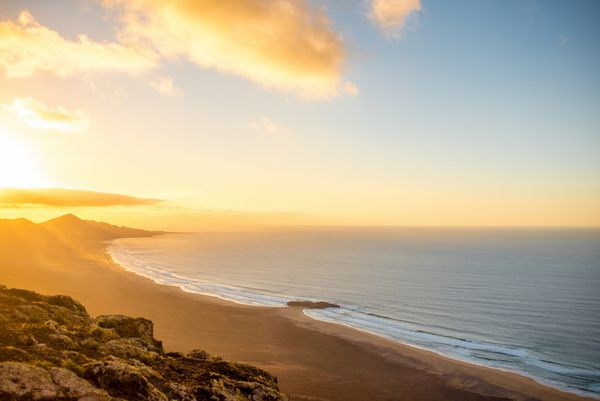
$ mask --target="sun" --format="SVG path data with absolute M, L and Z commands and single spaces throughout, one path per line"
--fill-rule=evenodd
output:
M 21 188 L 41 186 L 41 178 L 38 173 L 35 165 L 35 161 L 31 154 L 25 146 L 4 130 L 0 129 L 0 187 L 14 187 Z

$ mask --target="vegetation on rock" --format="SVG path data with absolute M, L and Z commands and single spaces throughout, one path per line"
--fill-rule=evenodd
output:
M 116 315 L 93 318 L 88 315 L 83 305 L 67 296 L 45 296 L 30 291 L 0 287 L 0 399 L 10 401 L 52 400 L 71 401 L 112 401 L 116 400 L 149 401 L 189 400 L 254 401 L 279 401 L 287 399 L 278 390 L 276 378 L 267 372 L 252 366 L 225 361 L 200 350 L 194 350 L 187 354 L 164 352 L 161 342 L 153 338 L 153 323 L 146 319 Z

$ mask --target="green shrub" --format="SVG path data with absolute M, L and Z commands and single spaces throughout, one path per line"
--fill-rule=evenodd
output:
M 82 377 L 85 372 L 85 369 L 76 363 L 69 359 L 65 360 L 61 363 L 61 367 L 68 369 L 72 371 L 79 376 Z

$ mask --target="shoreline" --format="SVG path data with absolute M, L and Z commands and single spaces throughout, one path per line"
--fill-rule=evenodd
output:
M 278 377 L 280 388 L 293 401 L 433 400 L 465 401 L 536 400 L 559 401 L 594 400 L 550 387 L 518 374 L 463 362 L 336 323 L 328 323 L 305 316 L 302 308 L 249 306 L 231 302 L 211 296 L 185 292 L 175 286 L 158 284 L 149 279 L 128 271 L 114 262 L 108 253 L 106 243 L 85 244 L 84 255 L 55 249 L 42 262 L 27 260 L 20 255 L 0 260 L 0 282 L 10 287 L 26 288 L 45 294 L 65 294 L 81 301 L 92 315 L 117 314 L 146 317 L 154 322 L 156 337 L 162 338 L 166 350 L 185 352 L 195 349 L 202 349 L 226 359 L 250 364 L 265 369 Z
M 413 354 L 423 357 L 432 362 L 444 361 L 450 365 L 455 364 L 467 370 L 475 372 L 479 374 L 485 372 L 485 379 L 489 380 L 490 384 L 499 385 L 503 386 L 509 384 L 511 389 L 519 388 L 533 384 L 549 394 L 555 392 L 562 393 L 557 395 L 564 395 L 568 399 L 593 400 L 600 399 L 583 394 L 579 394 L 556 387 L 545 383 L 541 383 L 533 378 L 525 374 L 505 369 L 487 366 L 468 361 L 462 360 L 445 355 L 439 352 L 385 337 L 380 334 L 356 328 L 352 326 L 341 323 L 324 321 L 307 316 L 303 313 L 306 318 L 319 323 L 327 323 L 335 326 L 339 326 L 358 332 L 351 338 L 377 346 L 384 344 L 388 347 Z M 328 333 L 336 333 L 340 331 L 333 328 L 326 331 Z M 295 317 L 300 321 L 303 317 Z M 554 399 L 553 395 L 549 398 L 543 399 Z M 431 368 L 436 369 L 432 364 Z M 435 360 L 439 357 L 439 361 Z
M 163 286 L 175 291 L 181 291 L 184 295 L 213 299 L 220 303 L 229 306 L 252 309 L 266 309 L 277 311 L 278 315 L 290 320 L 303 327 L 314 329 L 323 334 L 330 335 L 362 343 L 375 348 L 379 352 L 384 351 L 388 348 L 412 356 L 420 361 L 414 365 L 419 369 L 429 369 L 437 373 L 446 374 L 450 373 L 454 364 L 474 375 L 483 378 L 493 386 L 505 387 L 511 392 L 517 390 L 524 394 L 501 394 L 502 396 L 513 397 L 517 399 L 530 396 L 529 391 L 522 391 L 527 387 L 531 386 L 540 387 L 535 392 L 535 397 L 541 396 L 543 400 L 595 400 L 599 399 L 569 391 L 544 383 L 541 383 L 533 378 L 518 372 L 476 364 L 472 362 L 456 359 L 432 350 L 387 338 L 379 334 L 360 329 L 340 322 L 331 322 L 314 318 L 306 315 L 304 308 L 283 306 L 259 306 L 228 300 L 216 295 L 184 291 L 176 285 L 156 283 L 151 279 L 126 270 L 116 262 L 115 265 L 127 272 L 151 281 L 154 285 Z M 496 396 L 497 390 L 493 391 L 473 387 L 472 390 L 484 390 L 480 393 L 484 395 Z M 454 383 L 457 387 L 472 386 L 472 383 Z M 438 358 L 449 364 L 440 369 Z M 427 367 L 421 365 L 426 360 Z
M 600 400 L 600 396 L 595 397 L 594 395 L 583 392 L 573 391 L 563 387 L 555 383 L 530 375 L 526 372 L 516 370 L 512 370 L 505 368 L 490 366 L 471 360 L 466 360 L 451 356 L 435 350 L 401 341 L 367 329 L 360 328 L 341 322 L 337 322 L 320 319 L 307 315 L 303 309 L 303 315 L 312 320 L 320 322 L 343 326 L 356 331 L 374 336 L 380 339 L 389 341 L 395 344 L 412 348 L 416 350 L 431 353 L 439 357 L 453 361 L 491 370 L 519 376 L 524 379 L 531 380 L 537 384 L 568 394 L 574 395 L 583 399 Z
M 409 347 L 419 351 L 430 353 L 436 356 L 463 364 L 471 365 L 476 367 L 518 376 L 526 380 L 530 380 L 537 384 L 563 393 L 572 395 L 587 400 L 600 400 L 600 395 L 596 396 L 582 391 L 573 390 L 551 381 L 531 375 L 526 372 L 505 368 L 486 365 L 473 360 L 468 360 L 448 355 L 436 350 L 402 341 L 368 329 L 354 326 L 345 322 L 323 319 L 307 314 L 307 311 L 313 308 L 300 305 L 288 305 L 284 303 L 283 305 L 255 304 L 247 303 L 239 300 L 231 299 L 217 293 L 195 291 L 189 290 L 175 283 L 163 283 L 159 282 L 153 277 L 128 268 L 120 263 L 115 258 L 110 248 L 119 239 L 110 241 L 105 244 L 105 251 L 115 265 L 124 271 L 151 281 L 157 285 L 175 288 L 183 293 L 217 299 L 226 303 L 230 303 L 235 305 L 253 308 L 285 309 L 301 310 L 302 317 L 311 321 L 342 326 L 350 330 L 354 330 L 403 347 Z M 330 303 L 323 299 L 319 300 L 302 301 L 300 302 L 321 303 Z M 294 316 L 295 312 L 290 314 L 297 320 L 301 320 L 300 316 Z M 282 316 L 287 316 L 287 313 L 283 313 Z M 220 285 L 214 283 L 209 284 Z

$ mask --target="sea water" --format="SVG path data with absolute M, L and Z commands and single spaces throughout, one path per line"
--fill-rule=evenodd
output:
M 148 238 L 119 239 L 108 247 L 114 260 L 128 270 L 152 279 L 158 283 L 178 286 L 186 291 L 211 295 L 249 305 L 282 306 L 289 300 L 321 300 L 340 304 L 338 309 L 306 310 L 305 314 L 313 318 L 347 325 L 405 343 L 478 364 L 520 372 L 540 381 L 569 391 L 600 398 L 600 230 L 594 229 L 341 228 L 281 228 L 258 231 L 171 234 Z

